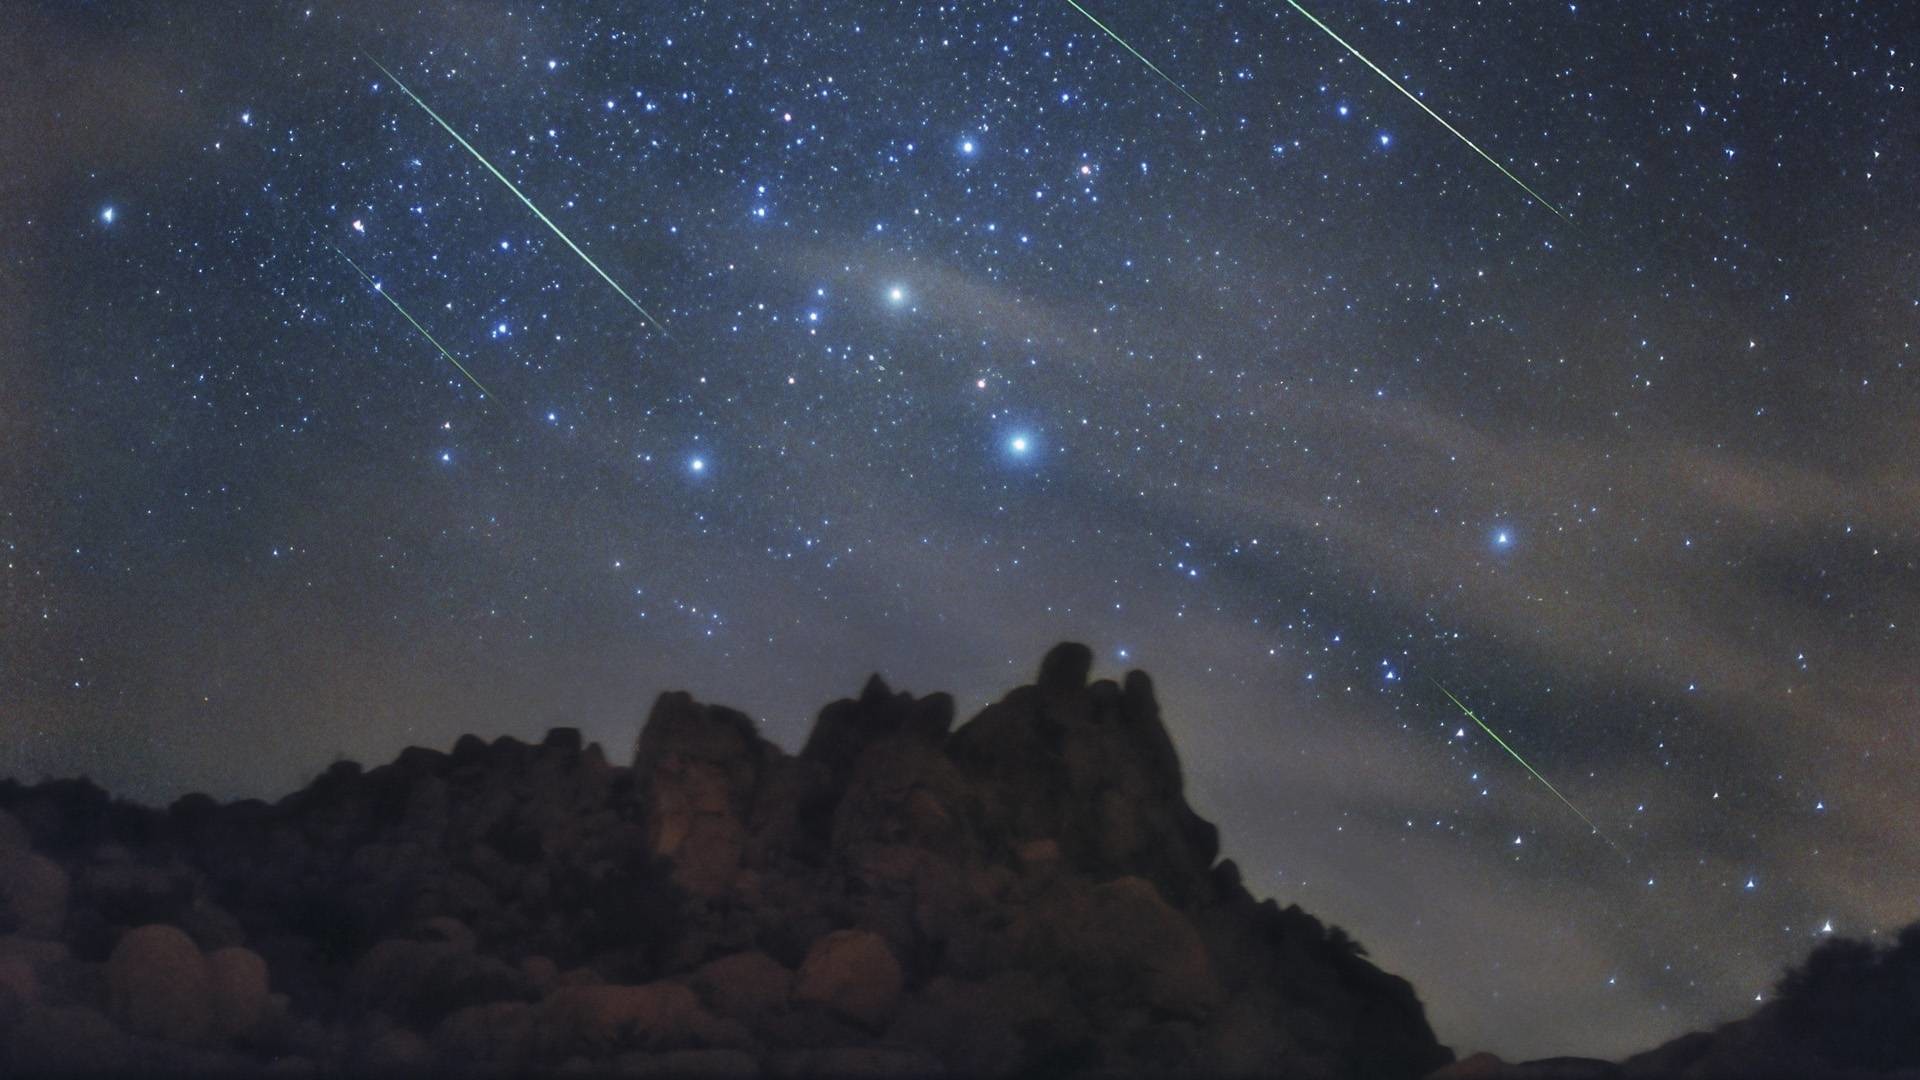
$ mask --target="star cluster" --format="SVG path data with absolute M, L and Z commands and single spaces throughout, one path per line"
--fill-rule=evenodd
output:
M 405 745 L 573 722 L 618 750 L 655 692 L 675 687 L 748 710 L 791 747 L 818 706 L 880 669 L 897 685 L 984 704 L 1065 637 L 1156 675 L 1199 811 L 1216 820 L 1252 887 L 1340 922 L 1420 990 L 1444 1042 L 1509 1054 L 1619 1054 L 1741 1013 L 1822 933 L 1881 934 L 1915 917 L 1917 783 L 1920 248 L 1915 61 L 1893 5 L 1315 4 L 1319 15 L 1572 219 L 1549 213 L 1283 3 L 1095 4 L 1105 21 L 1208 107 L 1202 112 L 1062 2 L 517 5 L 471 0 L 411 12 L 363 1 L 307 7 L 29 5 L 0 54 L 17 87 L 0 106 L 0 512 L 0 775 L 87 774 L 127 796 L 279 794 L 340 755 L 381 761 Z M 656 328 L 381 72 L 386 64 L 666 328 Z M 1615 842 L 1605 845 L 1439 692 L 1456 693 Z

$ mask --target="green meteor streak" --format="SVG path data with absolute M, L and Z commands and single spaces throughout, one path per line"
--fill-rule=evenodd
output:
M 1212 110 L 1135 49 L 1115 32 L 1103 23 L 1076 0 L 1065 0 L 1073 7 L 1170 85 L 1209 115 L 1213 115 Z
M 375 280 L 362 269 L 343 251 L 336 246 L 334 250 L 380 295 L 385 299 L 448 360 L 487 398 L 494 397 L 465 366 L 442 345 Z
M 1617 852 L 1619 848 L 1599 830 L 1597 826 L 1512 748 L 1488 725 L 1446 688 L 1436 681 L 1435 685 L 1470 719 L 1485 732 L 1504 750 L 1525 768 L 1527 772 L 1542 784 L 1587 825 L 1589 829 Z
M 501 182 L 541 221 L 610 286 L 662 333 L 666 333 L 665 328 L 578 246 L 511 181 L 498 170 L 450 125 L 435 112 L 391 71 L 369 56 L 369 60 L 392 80 L 412 101 L 418 105 L 496 178 Z
M 1547 209 L 1571 224 L 1570 218 L 1541 196 L 1498 161 L 1489 155 L 1402 85 L 1295 0 L 1287 0 L 1288 4 L 1310 21 L 1443 126 Z

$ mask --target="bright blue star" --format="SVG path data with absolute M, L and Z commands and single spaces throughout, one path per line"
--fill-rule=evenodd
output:
M 906 290 L 901 286 L 895 285 L 890 288 L 887 295 L 888 299 L 892 304 L 897 305 L 903 304 L 907 298 Z
M 963 139 L 959 147 L 962 154 L 972 156 L 976 151 L 976 143 L 971 139 Z
M 1491 540 L 1497 549 L 1508 549 L 1515 543 L 1515 535 L 1511 530 L 1505 527 L 1500 527 L 1494 533 Z
M 1024 456 L 1030 452 L 1032 444 L 1030 438 L 1023 434 L 1017 434 L 1009 438 L 1007 445 L 1010 451 L 1016 455 Z
M 1392 140 L 1390 133 L 1382 132 L 1378 136 L 1378 142 L 1381 147 L 1386 147 L 1390 145 Z
M 107 206 L 102 211 L 100 215 L 101 221 L 105 224 L 111 225 L 115 221 L 116 212 L 115 208 L 111 206 Z
M 688 467 L 690 471 L 696 474 L 702 474 L 707 468 L 704 458 L 696 456 L 690 459 L 688 463 Z

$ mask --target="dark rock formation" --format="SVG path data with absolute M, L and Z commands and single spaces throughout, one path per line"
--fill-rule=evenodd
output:
M 875 676 L 858 697 L 827 706 L 798 756 L 766 742 L 745 715 L 670 692 L 654 703 L 629 767 L 612 765 L 574 729 L 554 729 L 538 744 L 463 736 L 448 753 L 414 747 L 373 770 L 343 761 L 276 805 L 185 797 L 163 813 L 118 803 L 85 781 L 0 786 L 0 1072 L 132 1068 L 194 1072 L 594 1072 L 653 1075 L 1242 1075 L 1344 1078 L 1421 1077 L 1447 1062 L 1409 985 L 1374 968 L 1344 935 L 1297 909 L 1254 900 L 1184 797 L 1180 765 L 1146 675 L 1090 682 L 1091 652 L 1062 644 L 1044 658 L 1036 684 L 1016 689 L 956 731 L 951 697 L 898 694 Z

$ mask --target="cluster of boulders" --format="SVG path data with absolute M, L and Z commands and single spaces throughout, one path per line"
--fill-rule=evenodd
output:
M 1208 1074 L 1307 1077 L 1419 1077 L 1448 1062 L 1408 984 L 1373 967 L 1349 938 L 1301 911 L 1254 899 L 1184 796 L 1178 759 L 1145 674 L 1089 683 L 1091 653 L 1063 644 L 1046 656 L 1036 685 L 1020 687 L 955 731 L 951 698 L 894 693 L 876 676 L 858 698 L 828 705 L 797 756 L 766 742 L 746 716 L 671 692 L 654 703 L 630 766 L 616 766 L 572 729 L 555 729 L 538 745 L 465 736 L 447 753 L 414 747 L 372 771 L 344 761 L 277 804 L 188 796 L 161 812 L 117 802 L 84 781 L 0 785 L 0 1071 L 592 1072 L 719 1076 Z

